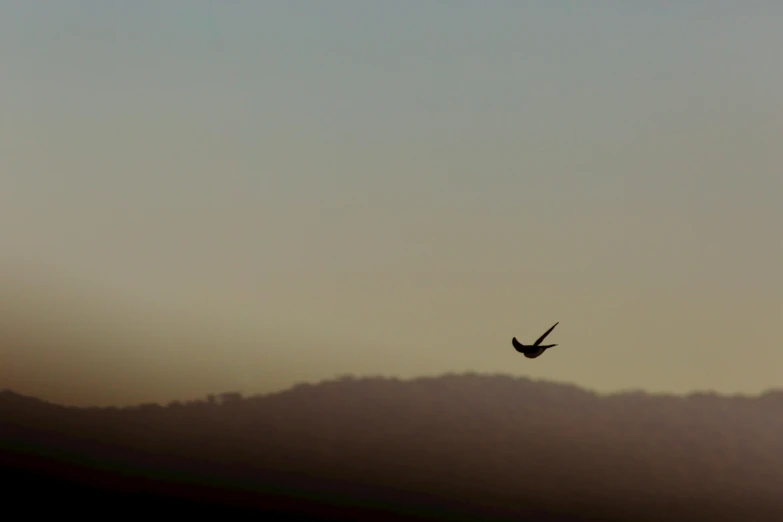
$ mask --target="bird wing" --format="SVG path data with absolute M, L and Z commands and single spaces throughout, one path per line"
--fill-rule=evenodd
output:
M 534 344 L 534 346 L 538 346 L 547 336 L 559 323 L 560 322 L 557 322 L 540 337 L 538 338 Z
M 524 344 L 523 346 L 515 337 L 513 338 L 512 339 L 512 343 L 513 347 L 519 351 L 520 351 L 524 348 Z

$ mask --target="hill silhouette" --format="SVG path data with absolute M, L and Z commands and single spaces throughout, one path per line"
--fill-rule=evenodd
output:
M 498 375 L 465 374 L 407 380 L 347 377 L 317 384 L 302 384 L 284 392 L 248 397 L 232 392 L 184 403 L 148 404 L 124 408 L 82 408 L 61 406 L 8 391 L 0 392 L 0 451 L 8 509 L 16 502 L 28 512 L 55 510 L 58 514 L 169 512 L 176 515 L 199 514 L 257 513 L 277 519 L 436 520 L 707 520 L 716 521 L 783 520 L 783 391 L 771 391 L 756 397 L 699 394 L 671 396 L 631 392 L 603 396 L 573 386 Z

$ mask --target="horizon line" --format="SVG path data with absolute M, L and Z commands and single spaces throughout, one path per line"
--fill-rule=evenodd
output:
M 188 399 L 174 399 L 162 402 L 155 401 L 118 405 L 99 406 L 95 405 L 78 406 L 50 401 L 38 396 L 23 394 L 8 388 L 1 388 L 0 395 L 13 395 L 58 407 L 73 409 L 129 409 L 154 405 L 165 408 L 175 404 L 185 405 L 204 402 L 211 396 L 218 398 L 231 395 L 241 400 L 266 398 L 289 393 L 301 388 L 325 386 L 336 383 L 356 381 L 395 381 L 401 384 L 407 384 L 421 381 L 444 380 L 450 378 L 508 379 L 515 381 L 525 381 L 535 384 L 561 386 L 569 387 L 598 398 L 606 398 L 635 395 L 663 398 L 677 398 L 682 399 L 699 396 L 709 396 L 724 399 L 759 399 L 772 394 L 783 393 L 783 386 L 768 388 L 755 394 L 741 393 L 724 393 L 713 390 L 696 390 L 686 393 L 679 393 L 650 391 L 639 388 L 627 388 L 603 392 L 573 383 L 506 373 L 466 371 L 464 372 L 446 372 L 441 374 L 406 377 L 379 375 L 356 375 L 347 373 L 316 381 L 302 381 L 276 391 L 246 394 L 240 391 L 226 391 L 206 394 L 202 396 Z

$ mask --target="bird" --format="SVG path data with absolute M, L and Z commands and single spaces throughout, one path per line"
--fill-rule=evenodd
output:
M 537 339 L 533 345 L 524 345 L 515 338 L 512 338 L 512 344 L 516 351 L 523 354 L 527 358 L 535 358 L 543 354 L 546 349 L 556 346 L 558 344 L 542 345 L 540 344 L 546 337 L 559 323 L 559 321 Z

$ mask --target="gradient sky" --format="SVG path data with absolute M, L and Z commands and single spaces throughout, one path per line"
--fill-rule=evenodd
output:
M 755 393 L 783 385 L 783 191 L 783 57 L 783 2 L 702 0 L 684 3 L 523 1 L 87 1 L 0 1 L 0 281 L 6 342 L 0 346 L 0 386 L 66 403 L 101 404 L 186 399 L 223 391 L 264 392 L 345 374 L 409 377 L 454 372 L 499 372 L 578 384 L 599 391 L 642 389 L 657 392 Z M 513 352 L 511 336 L 530 342 L 559 320 L 549 340 L 560 345 L 532 362 Z

